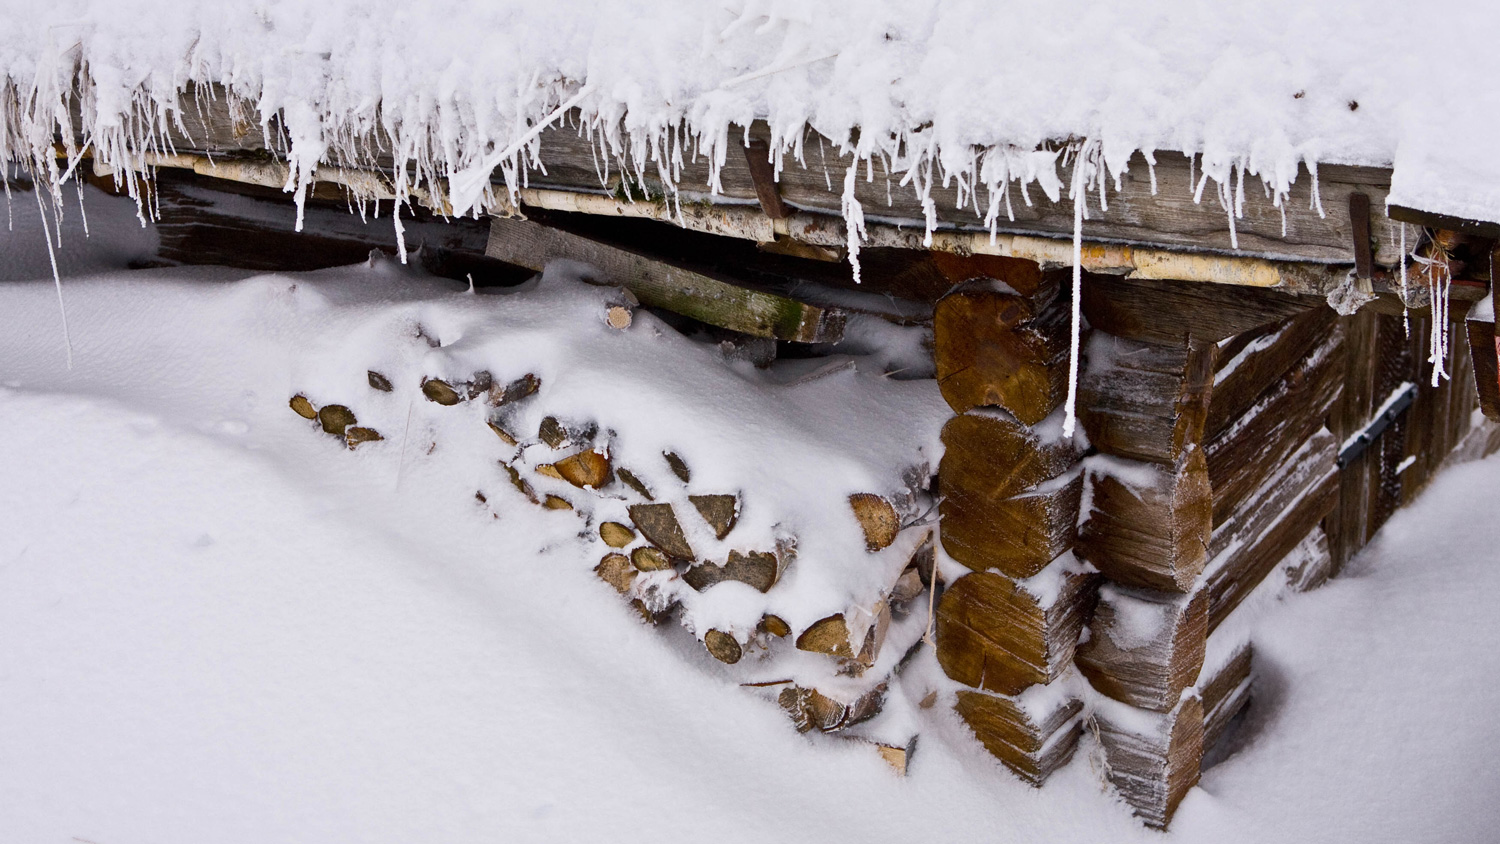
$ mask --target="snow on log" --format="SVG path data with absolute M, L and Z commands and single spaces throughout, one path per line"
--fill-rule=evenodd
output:
M 1183 692 L 1197 681 L 1203 665 L 1208 624 L 1208 593 L 1201 588 L 1188 597 L 1111 585 L 1102 586 L 1087 640 L 1078 647 L 1076 660 L 1080 670 L 1096 690 L 1118 701 L 1156 712 L 1167 712 L 1176 707 Z
M 1142 711 L 1120 704 L 1106 705 L 1104 701 L 1095 709 L 1094 718 L 1107 763 L 1107 776 L 1136 814 L 1149 826 L 1160 829 L 1166 828 L 1182 799 L 1198 780 L 1204 745 L 1204 712 L 1202 700 L 1195 693 L 1180 701 L 1170 712 L 1163 714 Z
M 1056 693 L 1051 689 L 1039 688 L 1033 693 L 1016 696 L 1004 696 L 969 690 L 958 690 L 955 710 L 985 748 L 1025 782 L 1039 788 L 1056 769 L 1067 763 L 1076 749 L 1081 731 L 1082 702 Z

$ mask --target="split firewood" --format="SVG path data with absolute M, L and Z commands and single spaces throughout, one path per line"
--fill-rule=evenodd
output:
M 950 496 L 943 486 L 945 496 L 939 507 L 943 526 L 941 537 L 944 548 L 953 559 L 976 571 L 996 569 L 1013 578 L 1022 579 L 1033 576 L 1075 544 L 1084 474 L 1075 470 L 1002 500 L 986 500 L 981 496 Z
M 779 638 L 783 638 L 791 634 L 791 627 L 782 619 L 778 616 L 773 614 L 766 614 L 757 625 L 757 629 L 770 635 Z
M 1191 588 L 1206 563 L 1206 550 L 1212 528 L 1212 497 L 1203 450 L 1195 448 L 1185 453 L 1175 466 L 1124 461 L 1097 455 L 1086 461 L 1091 507 L 1079 532 L 1078 553 L 1115 582 L 1181 593 Z
M 467 400 L 473 400 L 492 391 L 494 383 L 492 374 L 486 370 L 482 370 L 475 373 L 468 382 L 461 385 L 464 389 Z
M 1320 428 L 1303 445 L 1284 460 L 1216 527 L 1210 539 L 1204 579 L 1210 596 L 1208 614 L 1211 631 L 1315 530 L 1321 532 L 1319 525 L 1337 504 L 1339 492 L 1339 472 L 1336 462 L 1338 444 L 1326 428 Z M 1326 575 L 1332 560 L 1313 560 L 1313 564 Z
M 674 474 L 685 484 L 690 482 L 691 478 L 691 473 L 689 468 L 684 460 L 674 452 L 668 451 L 662 454 Z
M 598 576 L 622 594 L 628 593 L 638 573 L 627 557 L 619 553 L 611 553 L 604 556 L 594 570 Z
M 898 606 L 906 603 L 921 595 L 924 589 L 920 572 L 917 566 L 913 565 L 903 571 L 901 575 L 891 589 L 889 599 L 892 604 Z M 931 545 L 927 545 L 926 548 L 930 549 Z
M 739 509 L 739 498 L 735 495 L 716 494 L 718 495 L 690 495 L 689 500 L 713 530 L 717 539 L 722 540 L 731 532 L 737 520 Z
M 348 428 L 357 424 L 356 416 L 348 407 L 334 404 L 325 406 L 319 410 L 317 416 L 323 430 L 329 434 L 342 437 Z
M 735 581 L 745 583 L 765 594 L 779 579 L 784 567 L 781 559 L 777 554 L 768 552 L 747 552 L 731 551 L 723 566 L 705 562 L 691 566 L 683 574 L 683 581 L 697 591 L 703 591 L 720 582 Z
M 636 533 L 631 528 L 618 522 L 607 521 L 600 524 L 600 535 L 605 544 L 612 548 L 623 548 L 635 541 Z
M 623 468 L 617 468 L 616 473 L 620 480 L 625 483 L 628 487 L 643 497 L 648 501 L 654 501 L 654 496 L 648 487 L 634 473 L 627 469 Z
M 503 420 L 495 416 L 491 416 L 487 420 L 488 427 L 504 442 L 508 445 L 513 446 L 518 445 L 518 438 L 507 429 Z
M 506 473 L 511 483 L 521 494 L 534 503 L 538 500 L 534 491 L 516 468 L 503 462 L 499 464 Z
M 1329 336 L 1339 330 L 1337 315 L 1331 308 L 1313 308 L 1301 315 L 1272 326 L 1268 330 L 1247 332 L 1220 344 L 1212 395 L 1205 427 L 1205 437 L 1211 439 L 1244 414 L 1260 396 Z
M 541 385 L 540 379 L 532 374 L 528 373 L 510 382 L 502 387 L 497 384 L 491 386 L 487 399 L 488 403 L 493 406 L 498 407 L 514 404 L 538 392 Z
M 595 449 L 583 451 L 563 459 L 554 464 L 556 470 L 563 480 L 579 488 L 599 489 L 608 485 L 613 479 L 609 458 Z
M 869 612 L 873 617 L 866 631 L 863 642 L 855 658 L 858 663 L 866 668 L 872 667 L 878 658 L 890 626 L 892 616 L 889 602 L 881 599 Z
M 650 542 L 669 556 L 680 560 L 691 561 L 695 556 L 669 503 L 632 505 L 628 509 L 630 517 L 638 531 Z
M 1142 343 L 1095 332 L 1088 345 L 1088 362 L 1079 381 L 1079 418 L 1092 445 L 1105 454 L 1167 464 L 1177 462 L 1186 450 L 1201 446 L 1213 387 L 1217 347 L 1210 343 L 1166 345 Z
M 289 405 L 294 412 L 305 419 L 312 420 L 318 417 L 318 411 L 306 397 L 300 393 L 291 398 Z
M 538 433 L 539 439 L 550 448 L 557 449 L 562 447 L 570 441 L 568 432 L 555 416 L 546 416 L 540 423 Z
M 563 480 L 563 476 L 557 468 L 555 464 L 547 463 L 535 465 L 534 470 L 539 475 L 557 480 Z
M 795 645 L 799 650 L 825 654 L 845 659 L 853 659 L 855 654 L 850 642 L 850 632 L 843 614 L 834 614 L 813 623 L 797 637 Z
M 1076 748 L 1081 730 L 1079 716 L 1083 707 L 1082 701 L 1057 698 L 1049 699 L 1035 712 L 1026 700 L 961 689 L 957 694 L 956 711 L 986 749 L 1028 784 L 1038 787 L 1057 769 L 1070 760 Z
M 367 427 L 351 426 L 346 431 L 345 438 L 349 448 L 353 451 L 359 444 L 383 440 L 385 438 L 375 430 Z
M 1032 685 L 1051 683 L 1071 664 L 1080 633 L 1092 611 L 1099 577 L 1078 567 L 1037 576 L 1048 583 L 1018 582 L 995 572 L 974 572 L 956 580 L 943 594 L 936 611 L 936 657 L 949 678 L 976 688 L 1013 695 Z
M 546 509 L 555 510 L 574 510 L 573 505 L 568 500 L 556 495 L 551 494 L 547 494 L 543 501 L 543 505 Z
M 796 686 L 790 686 L 779 693 L 778 702 L 791 717 L 799 732 L 815 730 L 826 733 L 835 732 L 868 720 L 878 714 L 883 706 L 887 685 L 882 683 L 848 703 L 839 701 L 815 689 Z
M 455 406 L 463 400 L 461 396 L 448 382 L 438 379 L 424 378 L 421 383 L 421 391 L 428 400 L 444 406 Z
M 732 635 L 716 629 L 711 629 L 704 635 L 704 643 L 710 654 L 720 661 L 730 665 L 738 662 L 742 655 L 742 648 L 740 644 Z
M 849 496 L 849 503 L 863 531 L 867 551 L 874 552 L 889 546 L 895 539 L 900 529 L 900 519 L 893 505 L 883 497 L 869 493 L 857 493 Z
M 665 571 L 673 568 L 671 561 L 663 552 L 652 546 L 641 546 L 631 551 L 631 561 L 637 569 L 644 572 L 655 571 Z
M 915 740 L 904 746 L 899 746 L 880 743 L 875 743 L 875 748 L 881 757 L 899 776 L 903 777 L 907 776 L 908 767 Z
M 389 379 L 379 372 L 372 370 L 367 370 L 367 380 L 370 387 L 378 391 L 385 392 L 392 392 L 393 386 Z
M 1108 778 L 1135 813 L 1150 827 L 1165 829 L 1179 804 L 1199 778 L 1203 750 L 1204 716 L 1201 698 L 1193 695 L 1184 699 L 1168 714 L 1154 714 L 1135 709 L 1125 713 L 1111 707 L 1098 710 L 1095 715 L 1099 739 L 1105 753 Z
M 939 388 L 951 407 L 960 413 L 978 406 L 1002 407 L 1028 425 L 1039 423 L 1061 405 L 1067 393 L 1070 311 L 1066 299 L 1058 297 L 1059 286 L 1053 277 L 1035 272 L 1038 280 L 1027 292 L 1018 291 L 1004 280 L 986 279 L 966 282 L 940 300 L 934 310 L 934 348 Z
M 1208 625 L 1208 592 L 1201 588 L 1190 596 L 1173 595 L 1147 590 L 1130 589 L 1112 584 L 1101 588 L 1088 639 L 1077 648 L 1076 663 L 1095 689 L 1114 699 L 1149 711 L 1166 712 L 1176 707 L 1184 690 L 1196 683 L 1203 666 Z
M 1247 642 L 1235 649 L 1226 661 L 1211 672 L 1205 667 L 1206 680 L 1199 683 L 1204 711 L 1204 731 L 1203 744 L 1205 752 L 1215 746 L 1224 733 L 1232 719 L 1249 704 L 1253 677 L 1253 647 Z

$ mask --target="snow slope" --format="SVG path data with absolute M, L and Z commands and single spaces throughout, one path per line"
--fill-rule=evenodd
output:
M 443 447 L 403 464 L 393 441 L 347 451 L 290 413 L 285 399 L 341 319 L 412 307 L 472 309 L 475 297 L 384 263 L 304 275 L 261 277 L 202 268 L 108 273 L 64 279 L 76 364 L 67 371 L 52 280 L 0 282 L 0 826 L 7 842 L 164 842 L 841 840 L 1483 842 L 1500 823 L 1495 648 L 1500 526 L 1489 511 L 1500 494 L 1500 464 L 1491 459 L 1441 476 L 1413 509 L 1399 513 L 1343 579 L 1275 605 L 1257 633 L 1258 697 L 1230 755 L 1187 797 L 1168 837 L 1146 832 L 1099 784 L 1087 738 L 1074 762 L 1036 792 L 995 764 L 943 708 L 915 713 L 923 736 L 907 779 L 896 779 L 868 746 L 798 736 L 776 706 L 746 693 L 690 639 L 647 628 L 591 570 L 573 517 L 524 506 L 481 507 L 473 498 L 473 459 Z M 41 247 L 35 219 L 19 203 L 17 231 L 0 237 L 0 263 L 13 278 Z M 322 309 L 290 310 L 282 293 L 290 284 L 328 298 Z M 97 274 L 118 243 L 75 258 Z
M 531 126 L 563 105 L 575 105 L 615 151 L 666 162 L 699 151 L 722 161 L 729 124 L 765 118 L 782 145 L 798 144 L 805 122 L 868 157 L 882 155 L 923 183 L 936 163 L 938 176 L 993 190 L 1013 179 L 1055 181 L 1051 162 L 1029 156 L 1043 141 L 1096 141 L 1113 171 L 1134 151 L 1177 150 L 1201 156 L 1202 172 L 1226 186 L 1244 170 L 1284 193 L 1301 162 L 1396 165 L 1392 202 L 1500 222 L 1500 169 L 1486 145 L 1494 133 L 1496 57 L 1488 44 L 1496 9 L 1476 0 L 1443 0 L 1418 6 L 1388 0 L 1355 4 L 1290 0 L 1108 3 L 1080 0 L 1035 4 L 978 0 L 731 0 L 725 3 L 609 2 L 594 0 L 401 3 L 389 0 L 225 4 L 206 0 L 65 0 L 45 6 L 5 0 L 0 43 L 0 75 L 16 100 L 4 109 L 0 159 L 48 151 L 55 127 L 74 125 L 64 102 L 79 66 L 86 72 L 80 116 L 104 159 L 121 161 L 126 137 L 141 141 L 155 122 L 169 119 L 181 86 L 218 81 L 265 113 L 283 112 L 302 185 L 318 162 L 367 157 L 352 138 L 378 125 L 394 139 L 396 159 L 420 163 L 420 173 L 473 185 L 499 163 L 514 168 Z M 461 189 L 460 208 L 475 196 Z

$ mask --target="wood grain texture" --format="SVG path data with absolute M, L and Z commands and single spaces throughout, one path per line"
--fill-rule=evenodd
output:
M 1080 528 L 1077 553 L 1117 583 L 1180 593 L 1190 591 L 1203 568 L 1212 527 L 1212 494 L 1202 449 L 1193 448 L 1174 467 L 1151 463 L 1136 463 L 1091 457 L 1085 463 L 1091 507 Z
M 1097 333 L 1086 347 L 1088 360 L 1079 383 L 1079 418 L 1092 445 L 1105 454 L 1166 464 L 1176 463 L 1187 450 L 1201 446 L 1213 387 L 1213 372 L 1218 348 L 1214 344 L 1188 341 L 1167 344 L 1145 343 Z
M 1253 329 L 1299 315 L 1310 308 L 1327 306 L 1318 297 L 1298 296 L 1274 290 L 1252 289 L 1226 284 L 1209 284 L 1121 278 L 1090 274 L 1083 280 L 1081 306 L 1083 314 L 1095 330 L 1135 341 L 1175 346 L 1191 340 L 1215 343 Z
M 1110 585 L 1101 589 L 1087 641 L 1077 647 L 1076 664 L 1095 689 L 1113 699 L 1155 712 L 1168 712 L 1177 706 L 1183 691 L 1196 683 L 1203 667 L 1208 626 L 1209 595 L 1202 588 L 1187 596 Z
M 1081 730 L 1080 715 L 1084 706 L 1080 700 L 1062 700 L 1039 716 L 1032 715 L 1024 705 L 1010 698 L 976 691 L 959 690 L 955 710 L 985 748 L 1025 782 L 1038 787 L 1056 770 L 1073 756 Z

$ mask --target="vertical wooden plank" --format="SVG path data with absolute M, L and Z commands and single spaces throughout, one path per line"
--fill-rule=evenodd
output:
M 1330 429 L 1341 443 L 1359 431 L 1371 415 L 1374 384 L 1374 357 L 1376 337 L 1375 313 L 1367 309 L 1340 319 L 1344 329 L 1344 378 L 1341 396 L 1330 416 Z M 1339 503 L 1325 520 L 1325 528 L 1329 541 L 1334 575 L 1362 547 L 1367 519 L 1371 451 L 1367 451 L 1340 472 Z

